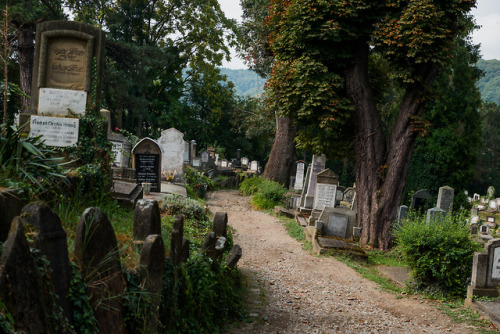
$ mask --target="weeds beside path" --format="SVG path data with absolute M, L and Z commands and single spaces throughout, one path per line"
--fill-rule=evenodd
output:
M 212 212 L 227 211 L 229 224 L 236 230 L 234 236 L 235 242 L 243 248 L 243 256 L 238 264 L 249 287 L 248 292 L 249 322 L 232 325 L 229 331 L 235 333 L 476 333 L 478 329 L 463 323 L 456 323 L 449 317 L 443 314 L 427 301 L 414 297 L 403 297 L 381 290 L 377 284 L 364 278 L 345 264 L 330 257 L 318 257 L 303 249 L 301 244 L 287 234 L 285 227 L 278 219 L 266 213 L 253 210 L 249 204 L 249 198 L 239 195 L 237 191 L 217 191 L 209 194 L 208 205 Z

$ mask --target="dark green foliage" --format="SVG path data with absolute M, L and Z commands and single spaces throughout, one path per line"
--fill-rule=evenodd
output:
M 490 185 L 500 190 L 500 110 L 499 106 L 491 102 L 484 102 L 480 110 L 480 119 L 482 127 L 482 142 L 483 144 L 478 157 L 478 161 L 475 168 L 475 176 L 474 183 L 470 186 L 470 191 L 482 194 L 486 194 L 487 189 Z
M 252 195 L 251 204 L 257 208 L 265 210 L 274 208 L 276 206 L 281 204 L 287 191 L 282 185 L 276 182 L 265 179 L 255 177 L 247 179 L 241 184 L 239 190 L 241 194 L 248 195 Z
M 255 194 L 259 189 L 261 185 L 264 181 L 262 178 L 258 177 L 252 177 L 246 179 L 240 184 L 239 191 L 242 195 L 249 196 Z
M 53 157 L 55 152 L 47 148 L 42 142 L 39 137 L 26 137 L 22 132 L 22 128 L 8 127 L 6 136 L 0 138 L 0 186 L 23 189 L 28 196 L 36 197 L 56 189 L 61 185 L 61 181 L 66 181 L 66 177 L 62 169 L 59 165 L 61 160 Z
M 466 202 L 464 198 L 460 196 L 473 180 L 474 174 L 474 167 L 481 145 L 481 120 L 478 110 L 481 104 L 481 96 L 475 84 L 482 72 L 474 65 L 479 57 L 478 46 L 471 45 L 467 39 L 458 38 L 456 42 L 453 61 L 448 67 L 444 68 L 434 82 L 434 99 L 429 102 L 421 118 L 422 135 L 417 140 L 406 183 L 405 198 L 402 202 L 409 203 L 410 193 L 426 188 L 432 195 L 437 196 L 439 187 L 447 185 L 455 189 L 456 199 L 453 207 L 458 208 Z
M 97 322 L 93 312 L 93 310 L 89 302 L 89 298 L 87 292 L 87 286 L 77 266 L 74 262 L 71 262 L 71 277 L 69 297 L 70 300 L 73 305 L 73 315 L 74 327 L 77 328 L 79 333 L 86 334 L 97 334 L 98 332 Z
M 464 297 L 467 286 L 470 282 L 473 254 L 481 248 L 479 244 L 471 239 L 469 228 L 464 216 L 454 216 L 448 215 L 444 218 L 427 223 L 424 216 L 411 216 L 394 230 L 398 250 L 402 253 L 404 261 L 411 268 L 413 277 L 417 284 L 417 289 L 433 293 L 440 293 L 452 297 Z
M 206 193 L 213 188 L 213 182 L 211 178 L 203 173 L 199 172 L 195 169 L 189 166 L 185 170 L 186 185 L 188 194 L 192 198 L 199 198 L 201 199 L 206 198 Z
M 239 271 L 217 266 L 214 270 L 209 260 L 202 255 L 191 256 L 187 263 L 175 268 L 167 261 L 164 275 L 162 304 L 160 310 L 160 318 L 164 327 L 163 332 L 168 333 L 221 333 L 224 326 L 230 319 L 240 319 L 243 315 L 242 310 L 243 302 L 241 298 L 242 288 Z

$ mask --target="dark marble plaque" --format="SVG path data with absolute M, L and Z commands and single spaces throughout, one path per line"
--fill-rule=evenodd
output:
M 139 185 L 146 182 L 151 183 L 151 192 L 161 192 L 160 175 L 160 156 L 157 154 L 135 154 L 136 181 Z

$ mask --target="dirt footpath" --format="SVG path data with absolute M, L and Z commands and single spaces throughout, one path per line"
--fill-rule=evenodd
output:
M 235 229 L 235 244 L 239 244 L 243 250 L 243 255 L 238 264 L 249 286 L 249 294 L 247 298 L 250 319 L 250 323 L 236 324 L 230 329 L 231 333 L 403 333 L 476 333 L 474 327 L 463 324 L 457 324 L 430 304 L 415 297 L 398 298 L 393 294 L 381 291 L 377 284 L 363 278 L 355 271 L 333 258 L 315 256 L 302 249 L 301 244 L 287 234 L 285 227 L 269 214 L 253 210 L 249 204 L 249 198 L 241 196 L 235 191 L 217 191 L 209 194 L 208 206 L 212 212 L 227 211 L 229 224 Z

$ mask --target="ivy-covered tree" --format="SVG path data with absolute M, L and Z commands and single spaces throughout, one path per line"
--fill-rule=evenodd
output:
M 401 201 L 415 141 L 426 128 L 422 115 L 434 81 L 440 70 L 448 64 L 453 53 L 455 38 L 468 27 L 468 12 L 476 1 L 464 0 L 440 1 L 436 0 L 334 1 L 271 0 L 269 23 L 272 32 L 270 41 L 276 60 L 269 84 L 270 107 L 277 106 L 285 113 L 296 117 L 297 122 L 328 129 L 331 136 L 327 142 L 307 134 L 299 135 L 300 143 L 318 152 L 322 152 L 324 144 L 343 146 L 346 137 L 353 141 L 358 205 L 357 220 L 362 229 L 361 241 L 377 248 L 389 248 L 391 243 L 390 228 L 396 216 L 396 210 Z M 388 90 L 389 84 L 382 85 L 380 67 L 375 66 L 377 56 L 383 60 L 402 92 L 401 97 L 393 111 L 391 128 L 384 127 L 381 103 Z M 352 133 L 345 128 L 351 118 L 354 124 Z

